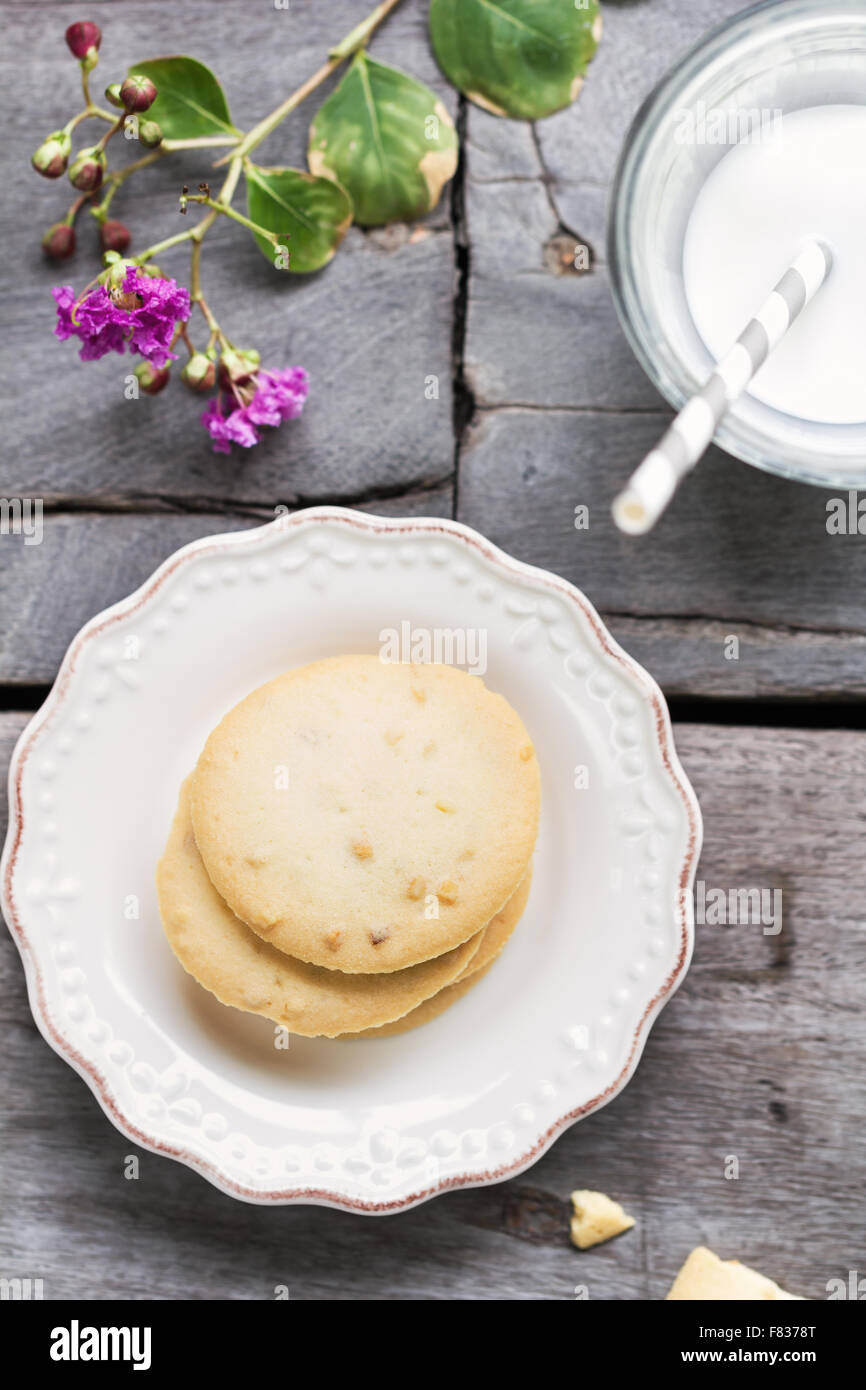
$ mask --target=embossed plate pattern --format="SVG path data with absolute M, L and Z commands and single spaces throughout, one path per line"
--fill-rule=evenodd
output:
M 246 532 L 203 539 L 177 552 L 137 592 L 89 622 L 69 648 L 52 694 L 20 738 L 10 770 L 10 826 L 2 862 L 3 909 L 24 961 L 33 1015 L 46 1040 L 84 1077 L 117 1127 L 136 1143 L 191 1165 L 229 1194 L 259 1202 L 314 1202 L 373 1214 L 401 1210 L 452 1187 L 495 1182 L 527 1168 L 569 1124 L 614 1098 L 636 1067 L 649 1027 L 688 969 L 693 939 L 691 888 L 702 836 L 697 802 L 674 753 L 666 705 L 652 680 L 614 643 L 585 597 L 562 580 L 514 561 L 468 528 L 443 520 L 393 520 L 317 507 Z M 513 701 L 535 740 L 542 772 L 542 821 L 529 906 L 505 953 L 479 985 L 435 1022 L 402 1036 L 360 1043 L 292 1038 L 286 1050 L 267 1021 L 224 1008 L 185 974 L 172 955 L 159 925 L 153 878 L 178 791 L 212 725 L 248 690 L 291 666 L 343 651 L 379 651 L 382 632 L 405 623 L 428 632 L 469 629 L 487 638 L 487 683 Z

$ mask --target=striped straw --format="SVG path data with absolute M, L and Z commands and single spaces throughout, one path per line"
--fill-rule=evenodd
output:
M 819 241 L 808 242 L 731 349 L 715 369 L 702 389 L 682 409 L 657 446 L 647 455 L 624 490 L 614 500 L 612 509 L 615 522 L 622 531 L 632 534 L 648 532 L 662 514 L 680 481 L 699 462 L 728 408 L 740 396 L 769 355 L 824 282 L 833 262 L 831 252 Z

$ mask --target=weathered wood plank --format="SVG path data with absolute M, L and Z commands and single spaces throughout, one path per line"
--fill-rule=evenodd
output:
M 67 646 L 81 626 L 97 612 L 135 590 L 177 547 L 204 536 L 245 529 L 273 519 L 275 509 L 249 507 L 244 515 L 233 508 L 217 515 L 186 512 L 103 514 L 61 512 L 44 515 L 42 544 L 26 545 L 22 536 L 0 536 L 0 682 L 30 684 L 52 682 Z M 360 505 L 359 509 L 394 515 L 449 515 L 452 495 L 450 488 L 434 488 Z
M 554 200 L 563 223 L 591 240 L 602 256 L 606 221 L 606 194 L 626 132 L 641 103 L 667 71 L 704 34 L 746 7 L 738 0 L 644 0 L 611 4 L 603 3 L 604 35 L 577 103 L 536 125 L 539 151 L 546 174 L 552 179 Z
M 638 364 L 619 327 L 603 265 L 588 273 L 554 273 L 545 262 L 545 251 L 560 233 L 560 224 L 541 182 L 512 181 L 474 184 L 470 176 L 466 197 L 471 256 L 471 270 L 464 358 L 466 378 L 478 405 L 583 406 L 659 409 L 664 405 Z
M 671 692 L 711 695 L 857 694 L 863 691 L 866 623 L 862 598 L 866 569 L 864 538 L 858 534 L 830 535 L 827 529 L 827 492 L 766 475 L 713 450 L 685 484 L 654 532 L 641 539 L 625 537 L 613 525 L 609 507 L 616 490 L 660 434 L 660 418 L 650 413 L 502 409 L 481 412 L 462 446 L 458 516 L 522 559 L 556 571 L 581 587 L 658 679 Z M 725 637 L 739 636 L 739 660 L 726 657 Z M 588 527 L 575 530 L 575 507 L 588 507 Z M 654 621 L 645 632 L 637 619 Z M 775 634 L 755 629 L 779 628 Z
M 112 1130 L 82 1082 L 41 1041 L 29 1016 L 19 962 L 10 938 L 0 940 L 0 1036 L 7 1073 L 0 1104 L 5 1156 L 0 1179 L 0 1236 L 5 1272 L 44 1277 L 47 1297 L 269 1299 L 277 1283 L 288 1283 L 292 1299 L 568 1299 L 581 1283 L 594 1299 L 661 1298 L 688 1249 L 700 1241 L 757 1266 L 807 1298 L 825 1298 L 827 1280 L 863 1267 L 862 1191 L 866 1177 L 861 1118 L 866 1104 L 866 1022 L 861 1005 L 866 951 L 863 867 L 865 735 L 680 726 L 677 744 L 703 804 L 707 839 L 698 876 L 710 887 L 782 889 L 784 922 L 779 936 L 764 936 L 759 927 L 699 927 L 692 971 L 654 1029 L 638 1073 L 618 1101 L 573 1129 L 525 1176 L 498 1187 L 452 1194 L 412 1212 L 380 1222 L 317 1209 L 270 1210 L 236 1204 L 176 1164 L 142 1153 L 140 1181 L 124 1181 L 121 1164 L 129 1146 Z M 574 1186 L 597 1186 L 621 1199 L 639 1222 L 636 1230 L 610 1245 L 578 1254 L 567 1240 L 567 1195 Z M 0 757 L 4 763 L 25 716 L 0 715 Z M 725 1181 L 723 1163 L 732 1154 L 741 1162 L 739 1180 Z
M 583 405 L 657 408 L 661 403 L 622 337 L 610 296 L 605 259 L 606 216 L 609 187 L 624 134 L 641 102 L 675 59 L 712 26 L 742 8 L 738 0 L 703 0 L 684 6 L 676 0 L 603 6 L 605 33 L 577 103 L 530 128 L 519 122 L 503 121 L 470 104 L 467 116 L 467 212 L 472 258 L 465 355 L 467 378 L 480 404 Z M 595 268 L 587 274 L 552 272 L 550 242 L 565 228 L 591 248 Z
M 729 622 L 696 618 L 664 619 L 633 618 L 606 611 L 606 621 L 617 640 L 658 679 L 669 696 L 693 696 L 743 700 L 861 700 L 866 693 L 866 636 L 860 633 L 811 631 L 769 627 L 740 620 Z M 737 648 L 732 647 L 731 638 L 737 638 Z
M 130 359 L 112 355 L 98 363 L 79 364 L 73 344 L 53 341 L 54 306 L 48 289 L 55 283 L 85 284 L 97 267 L 94 230 L 81 218 L 80 252 L 60 268 L 46 264 L 39 248 L 40 229 L 64 214 L 72 193 L 65 180 L 49 185 L 30 170 L 32 92 L 39 91 L 45 130 L 66 120 L 77 102 L 78 72 L 62 41 L 69 7 L 47 3 L 34 24 L 32 7 L 7 7 L 5 59 L 0 70 L 11 118 L 4 131 L 10 181 L 0 214 L 6 323 L 3 349 L 15 377 L 16 409 L 5 429 L 3 495 L 41 496 L 47 501 L 124 496 L 137 499 L 210 497 L 269 505 L 290 495 L 311 499 L 413 488 L 449 477 L 453 466 L 450 361 L 453 261 L 447 198 L 420 229 L 421 240 L 352 230 L 331 266 L 311 277 L 277 276 L 242 227 L 222 221 L 204 246 L 203 273 L 207 297 L 234 342 L 259 347 L 267 364 L 303 363 L 312 375 L 306 414 L 250 451 L 236 450 L 231 457 L 215 456 L 197 419 L 203 404 L 175 381 L 158 399 L 124 400 L 123 390 Z M 222 75 L 234 118 L 247 129 L 322 63 L 328 46 L 346 34 L 365 12 L 349 0 L 336 0 L 315 17 L 310 6 L 241 5 L 189 0 L 183 6 L 96 4 L 90 12 L 105 32 L 96 88 L 136 58 L 157 52 L 192 51 Z M 113 214 L 130 220 L 137 250 L 180 229 L 176 202 L 182 184 L 213 177 L 210 153 L 165 161 L 123 187 L 112 205 Z M 373 43 L 374 54 L 401 64 L 430 84 L 453 112 L 457 98 L 434 64 L 419 5 L 400 7 Z M 303 164 L 308 123 L 324 93 L 315 97 L 261 146 L 262 162 Z M 179 247 L 161 263 L 183 283 L 188 279 L 188 255 Z M 438 400 L 425 396 L 425 382 L 438 378 Z

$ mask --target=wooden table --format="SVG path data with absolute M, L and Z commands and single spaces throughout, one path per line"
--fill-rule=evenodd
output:
M 671 699 L 679 751 L 703 805 L 707 841 L 698 876 L 709 886 L 782 889 L 784 928 L 775 938 L 754 927 L 698 927 L 694 966 L 656 1025 L 636 1077 L 616 1102 L 569 1131 L 529 1173 L 501 1186 L 446 1195 L 408 1214 L 377 1221 L 319 1209 L 261 1209 L 234 1202 L 182 1167 L 142 1152 L 140 1181 L 123 1180 L 128 1142 L 108 1124 L 86 1086 L 42 1041 L 30 1017 L 18 955 L 7 936 L 0 942 L 3 1153 L 0 1274 L 43 1277 L 46 1298 L 269 1299 L 281 1283 L 298 1299 L 567 1299 L 583 1283 L 593 1299 L 661 1299 L 686 1253 L 699 1242 L 753 1264 L 807 1298 L 825 1298 L 827 1280 L 865 1270 L 866 956 L 863 871 L 866 651 L 866 540 L 826 532 L 826 492 L 773 479 L 715 451 L 647 540 L 621 538 L 609 520 L 609 499 L 670 414 L 633 359 L 614 318 L 605 259 L 605 202 L 616 153 L 635 108 L 672 60 L 740 0 L 643 0 L 605 4 L 605 38 L 577 105 L 535 126 L 501 121 L 459 101 L 431 59 L 422 0 L 406 0 L 374 40 L 373 53 L 406 67 L 435 88 L 464 129 L 465 168 L 422 230 L 353 231 L 326 272 L 275 286 L 259 253 L 234 225 L 218 226 L 204 263 L 208 285 L 240 342 L 256 342 L 269 362 L 303 361 L 314 382 L 305 416 L 248 454 L 212 455 L 186 392 L 126 402 L 119 358 L 85 365 L 52 338 L 51 284 L 66 277 L 42 263 L 38 235 L 65 207 L 65 196 L 29 171 L 36 92 L 46 128 L 68 117 L 76 75 L 61 38 L 79 6 L 3 4 L 8 182 L 2 217 L 6 316 L 3 379 L 12 400 L 5 427 L 2 494 L 45 500 L 45 538 L 39 547 L 0 535 L 0 740 L 4 765 L 29 712 L 41 704 L 68 641 L 90 615 L 130 591 L 182 542 L 263 521 L 279 503 L 341 502 L 377 512 L 457 516 L 521 558 L 552 569 L 583 587 L 625 646 L 656 675 Z M 260 5 L 158 0 L 145 6 L 85 6 L 104 32 L 98 88 L 150 52 L 191 51 L 218 70 L 242 128 L 278 103 L 367 10 L 367 3 Z M 133 220 L 140 246 L 173 230 L 178 183 L 203 178 L 201 163 L 161 164 L 117 195 L 115 213 Z M 569 1246 L 567 1194 L 577 1186 L 602 1188 L 622 1201 L 639 1222 L 630 1236 L 582 1255 Z M 301 164 L 307 123 L 303 111 L 263 147 L 265 161 Z M 562 273 L 560 250 L 578 240 L 592 248 L 591 271 Z M 574 530 L 574 507 L 589 506 L 590 528 Z M 725 1180 L 727 1156 L 739 1157 L 739 1180 Z M 424 398 L 429 375 L 440 379 L 439 399 Z M 726 659 L 727 637 L 739 637 L 739 660 Z

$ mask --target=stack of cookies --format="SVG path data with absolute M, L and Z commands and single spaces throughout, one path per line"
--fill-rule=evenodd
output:
M 209 737 L 194 771 L 185 783 L 156 880 L 161 916 L 170 944 L 186 970 L 223 1003 L 267 1017 L 299 1035 L 378 1037 L 433 1019 L 476 983 L 505 945 L 525 908 L 538 823 L 540 786 L 536 755 L 523 723 L 504 698 L 489 691 L 480 679 L 448 666 L 385 663 L 375 656 L 342 656 L 292 670 L 254 691 L 230 711 Z

